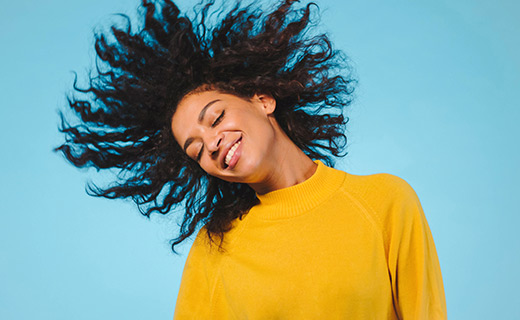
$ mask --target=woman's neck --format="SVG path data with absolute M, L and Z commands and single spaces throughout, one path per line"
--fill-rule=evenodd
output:
M 289 187 L 301 183 L 311 177 L 316 170 L 317 164 L 292 142 L 282 129 L 273 148 L 272 156 L 267 164 L 266 174 L 260 182 L 256 183 L 248 183 L 254 189 L 257 194 L 265 194 L 280 189 Z

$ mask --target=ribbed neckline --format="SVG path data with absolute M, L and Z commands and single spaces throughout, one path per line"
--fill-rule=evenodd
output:
M 310 178 L 299 184 L 289 187 L 277 190 L 262 195 L 256 194 L 261 203 L 251 209 L 249 215 L 263 219 L 281 219 L 293 217 L 300 215 L 313 208 L 329 198 L 342 184 L 345 178 L 345 173 L 341 171 L 328 167 L 320 161 L 316 159 L 317 168 L 315 172 Z

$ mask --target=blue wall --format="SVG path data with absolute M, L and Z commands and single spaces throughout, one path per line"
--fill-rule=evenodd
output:
M 520 242 L 514 232 L 520 221 L 516 199 L 520 191 L 519 142 L 520 100 L 517 95 L 520 88 L 520 26 L 518 2 L 502 0 L 494 3 L 482 1 L 341 1 L 319 0 L 324 29 L 328 30 L 337 47 L 344 50 L 351 58 L 360 82 L 356 101 L 350 109 L 349 156 L 338 163 L 338 167 L 353 173 L 389 172 L 403 177 L 414 187 L 420 197 L 436 242 L 444 277 L 450 319 L 520 319 L 519 300 Z M 171 255 L 168 240 L 175 236 L 176 217 L 154 217 L 149 221 L 142 217 L 131 203 L 92 198 L 84 193 L 84 184 L 88 179 L 103 180 L 93 171 L 78 171 L 50 150 L 62 141 L 57 131 L 57 109 L 63 105 L 73 79 L 72 70 L 84 74 L 93 59 L 92 28 L 106 21 L 115 12 L 134 14 L 138 0 L 2 1 L 0 11 L 0 140 L 2 179 L 0 186 L 0 319 L 171 319 L 185 256 Z

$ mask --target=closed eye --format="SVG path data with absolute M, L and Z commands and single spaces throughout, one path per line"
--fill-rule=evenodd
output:
M 200 149 L 199 153 L 198 153 L 196 158 L 197 162 L 201 162 L 200 161 L 203 151 L 203 145 Z
M 225 110 L 224 109 L 221 113 L 215 120 L 211 125 L 211 127 L 215 127 L 216 126 L 222 121 L 225 114 Z M 199 163 L 202 156 L 204 147 L 202 146 L 200 149 L 199 153 L 197 155 L 196 159 Z
M 222 121 L 225 114 L 225 110 L 223 110 L 219 116 L 219 118 L 218 116 L 212 124 L 211 127 L 215 127 L 216 126 Z

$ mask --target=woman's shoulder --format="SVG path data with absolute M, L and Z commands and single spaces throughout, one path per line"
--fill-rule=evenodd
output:
M 343 189 L 351 193 L 367 197 L 374 198 L 388 199 L 388 197 L 394 198 L 397 197 L 409 197 L 416 194 L 415 192 L 408 182 L 402 178 L 393 174 L 387 173 L 378 173 L 365 175 L 349 173 L 344 171 L 345 177 Z
M 190 264 L 195 268 L 201 268 L 207 271 L 211 271 L 214 265 L 218 264 L 218 258 L 219 246 L 218 241 L 215 237 L 211 238 L 210 237 L 207 230 L 205 226 L 202 226 L 198 232 L 191 246 L 187 259 L 187 265 Z
M 420 203 L 416 193 L 409 183 L 402 178 L 392 174 L 386 173 L 382 173 L 363 175 L 349 173 L 345 173 L 345 179 L 342 186 L 342 190 L 362 206 L 368 214 L 377 216 L 379 219 L 386 220 L 387 216 L 395 213 L 402 214 L 407 214 L 400 209 L 407 208 L 416 208 L 420 210 Z M 403 210 L 409 212 L 411 210 Z

